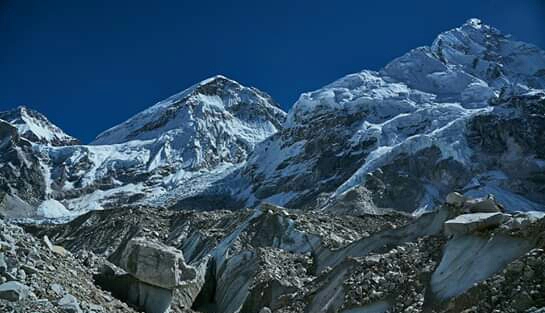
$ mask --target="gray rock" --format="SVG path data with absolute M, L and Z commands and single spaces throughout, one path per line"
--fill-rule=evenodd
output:
M 105 310 L 102 306 L 94 304 L 89 304 L 88 307 L 88 311 L 94 313 L 105 312 Z
M 327 202 L 321 210 L 333 214 L 342 215 L 355 215 L 357 216 L 367 214 L 382 214 L 384 210 L 377 207 L 373 202 L 371 192 L 361 185 L 346 191 L 336 198 L 326 200 Z
M 52 283 L 50 286 L 51 290 L 56 294 L 60 296 L 60 295 L 64 295 L 65 293 L 64 289 L 61 285 L 56 283 Z
M 21 268 L 25 273 L 30 275 L 40 273 L 41 271 L 34 267 L 26 264 L 23 264 L 21 267 Z
M 120 266 L 132 275 L 141 281 L 151 285 L 167 289 L 173 289 L 181 285 L 184 280 L 193 280 L 196 276 L 196 272 L 194 268 L 186 265 L 184 260 L 183 253 L 179 250 L 150 240 L 145 238 L 133 238 L 128 243 L 122 255 Z
M 7 268 L 7 264 L 5 260 L 5 255 L 2 253 L 0 253 L 0 274 L 2 274 L 6 272 L 8 267 Z
M 470 213 L 484 213 L 501 212 L 503 211 L 499 205 L 492 196 L 484 198 L 473 199 L 465 201 L 464 206 L 464 211 Z
M 10 281 L 1 285 L 0 286 L 0 299 L 8 300 L 13 302 L 22 300 L 29 296 L 30 292 L 30 288 L 25 285 L 15 281 Z
M 22 269 L 20 269 L 17 271 L 16 278 L 21 281 L 25 281 L 26 280 L 26 276 L 27 276 L 25 271 Z
M 14 245 L 8 242 L 0 240 L 0 251 L 10 251 L 14 249 Z
M 458 235 L 467 234 L 475 231 L 482 230 L 493 227 L 498 226 L 505 220 L 505 216 L 501 213 L 474 213 L 468 214 L 461 215 L 455 218 L 456 219 L 449 220 L 444 223 L 444 230 L 446 235 Z
M 456 207 L 461 207 L 464 203 L 466 200 L 466 198 L 461 194 L 457 192 L 451 192 L 453 193 L 449 193 L 446 198 L 446 203 L 450 205 L 452 205 Z
M 44 244 L 53 252 L 61 256 L 65 256 L 69 254 L 69 252 L 61 246 L 56 245 L 52 244 L 48 237 L 49 236 L 44 236 L 43 239 Z
M 167 289 L 153 286 L 145 283 L 138 283 L 130 285 L 128 293 L 128 299 L 129 303 L 135 304 L 142 308 L 147 313 L 165 313 L 169 312 L 172 299 L 172 290 Z
M 68 313 L 81 313 L 82 311 L 79 304 L 78 300 L 73 296 L 69 294 L 65 294 L 58 302 L 58 306 L 65 312 Z

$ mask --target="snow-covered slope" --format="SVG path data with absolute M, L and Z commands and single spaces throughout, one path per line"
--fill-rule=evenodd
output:
M 154 140 L 156 148 L 154 158 L 149 165 L 153 167 L 175 160 L 184 164 L 184 168 L 198 169 L 203 168 L 210 168 L 225 162 L 238 163 L 243 162 L 256 143 L 260 142 L 278 130 L 283 122 L 285 114 L 270 96 L 254 88 L 245 87 L 234 81 L 221 76 L 216 76 L 199 83 L 157 104 L 99 135 L 92 145 L 118 144 L 134 140 L 146 141 Z
M 62 206 L 71 211 L 83 212 L 126 204 L 146 204 L 152 206 L 166 206 L 172 201 L 196 194 L 207 188 L 214 182 L 223 178 L 241 166 L 256 144 L 278 131 L 287 116 L 268 95 L 254 88 L 245 87 L 221 75 L 203 81 L 180 93 L 160 102 L 123 123 L 103 133 L 90 145 L 71 145 L 57 146 L 58 141 L 35 141 L 27 147 L 39 162 L 34 168 L 35 175 L 40 179 L 42 193 L 33 198 L 31 202 L 37 204 L 44 200 L 38 208 L 38 215 L 46 217 L 57 217 L 65 211 Z M 21 119 L 10 119 L 19 130 L 27 128 L 34 130 L 34 122 L 16 126 L 19 120 L 28 121 L 29 116 L 42 116 L 34 111 L 31 115 L 27 109 L 19 108 Z M 11 170 L 10 177 L 18 174 Z M 55 134 L 64 134 L 59 129 Z
M 31 141 L 31 142 L 56 146 L 61 146 L 77 144 L 80 142 L 73 137 L 67 134 L 58 127 L 48 120 L 45 116 L 38 112 L 23 106 L 20 106 L 15 109 L 8 111 L 0 112 L 0 119 L 4 120 L 16 127 L 21 136 Z
M 293 207 L 321 208 L 356 186 L 362 185 L 368 189 L 377 205 L 409 211 L 430 208 L 452 190 L 504 193 L 506 200 L 521 204 L 519 209 L 543 209 L 545 199 L 537 195 L 542 188 L 533 184 L 545 159 L 540 152 L 545 141 L 542 135 L 543 112 L 537 113 L 530 108 L 543 108 L 543 88 L 545 84 L 545 53 L 533 45 L 518 42 L 473 18 L 460 27 L 440 34 L 430 47 L 420 47 L 391 62 L 378 72 L 366 71 L 346 76 L 319 90 L 302 94 L 289 113 L 285 129 L 258 146 L 241 172 L 233 193 L 251 205 L 263 200 Z M 497 147 L 481 151 L 483 142 L 473 136 L 477 132 L 479 138 L 495 137 Z M 515 164 L 524 164 L 524 170 L 516 173 Z M 511 130 L 499 133 L 504 124 Z M 516 176 L 519 187 L 511 182 Z M 477 181 L 480 186 L 471 186 L 472 181 Z M 483 119 L 488 125 L 483 129 Z

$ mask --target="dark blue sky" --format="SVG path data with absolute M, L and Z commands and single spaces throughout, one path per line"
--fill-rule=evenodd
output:
M 365 69 L 378 69 L 394 58 L 417 46 L 430 44 L 438 33 L 457 26 L 472 17 L 478 17 L 519 39 L 545 47 L 545 0 L 409 0 L 387 1 L 361 0 L 299 1 L 293 0 L 249 1 L 148 1 L 0 0 L 0 111 L 23 104 L 40 111 L 69 133 L 87 142 L 101 132 L 160 100 L 214 74 L 223 74 L 245 84 L 255 86 L 269 93 L 287 110 L 302 92 L 316 89 L 346 74 Z

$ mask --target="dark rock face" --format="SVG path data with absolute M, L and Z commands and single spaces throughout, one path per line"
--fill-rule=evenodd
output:
M 497 169 L 503 171 L 509 177 L 501 182 L 501 187 L 539 203 L 545 203 L 544 193 L 545 189 L 543 169 L 539 162 L 545 159 L 545 93 L 538 93 L 531 95 L 521 96 L 510 98 L 497 104 L 491 112 L 477 116 L 468 124 L 468 141 L 472 149 L 476 150 L 475 162 L 479 168 Z
M 355 146 L 348 141 L 365 112 L 344 116 L 339 111 L 331 114 L 326 114 L 318 117 L 307 125 L 284 130 L 262 143 L 250 157 L 250 162 L 241 172 L 242 176 L 249 181 L 251 190 L 258 199 L 265 199 L 280 193 L 297 193 L 302 194 L 295 199 L 288 201 L 285 205 L 292 208 L 311 209 L 316 207 L 316 200 L 320 194 L 333 192 L 336 187 L 349 178 L 364 162 L 368 151 L 376 146 L 376 140 L 372 138 Z M 267 155 L 279 153 L 292 148 L 300 152 L 284 159 L 274 169 L 279 173 L 271 177 L 267 177 L 267 173 L 263 173 L 262 162 L 268 162 Z M 298 171 L 294 169 L 305 166 L 304 170 Z
M 442 159 L 441 151 L 436 147 L 431 147 L 420 151 L 412 155 L 405 154 L 401 155 L 390 163 L 371 173 L 369 172 L 365 185 L 371 192 L 374 202 L 380 207 L 393 208 L 404 211 L 410 212 L 421 205 L 421 203 L 427 192 L 426 187 L 431 186 L 440 194 L 444 194 L 450 190 L 455 190 L 461 188 L 468 182 L 471 177 L 471 171 L 458 162 L 451 159 Z
M 20 137 L 16 128 L 10 124 L 0 120 L 0 191 L 5 195 L 9 195 L 12 199 L 11 204 L 15 205 L 17 198 L 21 200 L 20 210 L 26 201 L 30 205 L 35 205 L 44 198 L 45 190 L 45 185 L 39 161 L 35 155 L 31 144 L 25 139 Z M 5 214 L 9 211 L 17 216 L 24 217 L 26 213 L 24 209 L 19 212 L 12 207 L 7 205 L 7 200 L 6 198 L 1 214 Z M 13 200 L 13 196 L 18 197 Z

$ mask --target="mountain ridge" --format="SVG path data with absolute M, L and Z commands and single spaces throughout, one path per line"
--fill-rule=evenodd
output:
M 145 201 L 151 205 L 162 205 L 180 192 L 192 194 L 237 168 L 256 144 L 278 130 L 284 122 L 285 114 L 271 97 L 255 88 L 247 87 L 218 74 L 160 102 L 98 136 L 96 141 L 88 145 L 75 145 L 33 144 L 33 150 L 39 160 L 41 170 L 36 174 L 42 177 L 45 194 L 41 199 L 33 199 L 32 203 L 53 199 L 61 201 L 70 211 L 84 212 L 112 205 L 120 205 L 129 201 Z M 58 203 L 52 207 L 53 213 L 60 211 Z
M 533 123 L 532 129 L 540 131 L 528 106 L 538 105 L 545 85 L 545 52 L 533 45 L 516 41 L 476 19 L 471 19 L 461 26 L 439 34 L 430 46 L 418 47 L 393 60 L 378 71 L 365 70 L 348 75 L 317 90 L 303 93 L 286 115 L 269 95 L 252 87 L 246 87 L 222 75 L 210 77 L 148 108 L 100 134 L 90 145 L 69 147 L 35 146 L 40 154 L 47 194 L 73 208 L 102 208 L 101 202 L 108 198 L 108 207 L 126 203 L 126 198 L 148 205 L 203 208 L 225 205 L 230 208 L 254 207 L 264 202 L 304 209 L 331 210 L 353 191 L 368 202 L 369 210 L 392 209 L 410 212 L 420 212 L 432 209 L 449 191 L 456 190 L 478 196 L 491 191 L 503 193 L 505 202 L 519 202 L 524 210 L 544 209 L 545 201 L 535 194 L 540 188 L 531 182 L 542 159 L 529 157 L 539 151 L 540 139 L 516 151 L 496 149 L 494 155 L 474 144 L 476 132 L 482 138 L 497 136 L 503 138 L 495 144 L 502 146 L 509 135 L 477 130 L 487 118 L 499 124 L 511 125 L 519 136 L 527 137 L 520 128 L 526 123 Z M 527 164 L 523 178 L 510 167 L 523 160 Z M 530 185 L 533 190 L 525 190 L 507 181 Z M 506 115 L 507 110 L 520 118 L 516 120 Z
M 51 122 L 42 114 L 23 105 L 21 105 L 14 109 L 6 111 L 0 112 L 0 118 L 8 122 L 16 127 L 21 135 L 32 142 L 57 146 L 80 144 L 79 140 L 67 134 L 57 126 Z
M 468 144 L 465 131 L 473 118 L 491 111 L 497 112 L 498 121 L 509 122 L 495 105 L 526 94 L 531 99 L 545 81 L 541 69 L 545 67 L 545 53 L 534 45 L 513 41 L 507 36 L 475 19 L 471 19 L 462 26 L 440 34 L 430 47 L 416 48 L 389 63 L 380 71 L 364 71 L 346 76 L 316 91 L 303 93 L 289 112 L 285 128 L 261 144 L 241 172 L 238 185 L 231 193 L 240 195 L 250 207 L 264 200 L 289 207 L 320 207 L 319 201 L 334 202 L 344 193 L 362 184 L 371 189 L 376 203 L 380 206 L 410 211 L 432 209 L 451 190 L 463 190 L 473 174 L 482 170 L 473 160 L 474 151 Z M 439 168 L 436 172 L 430 171 L 410 158 L 425 159 Z M 444 57 L 434 54 L 432 47 L 438 49 L 440 40 Z M 543 202 L 528 206 L 543 210 Z M 383 168 L 389 168 L 388 177 L 384 177 Z M 515 198 L 520 189 L 513 193 L 503 190 Z M 269 149 L 274 149 L 275 155 L 264 153 Z M 530 66 L 523 61 L 527 58 L 533 60 Z M 526 155 L 518 155 L 519 160 L 525 159 Z M 502 70 L 495 73 L 489 68 Z

